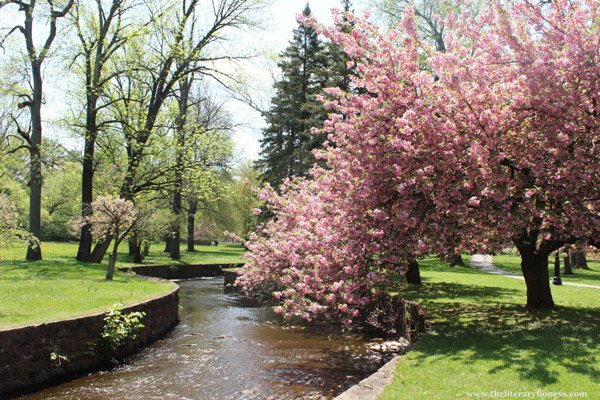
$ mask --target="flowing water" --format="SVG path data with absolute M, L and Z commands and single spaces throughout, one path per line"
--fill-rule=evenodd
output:
M 316 328 L 283 325 L 270 308 L 257 306 L 236 295 L 224 294 L 222 277 L 212 279 L 181 282 L 180 301 L 182 308 L 180 312 L 181 323 L 168 336 L 131 358 L 114 370 L 96 373 L 23 397 L 28 400 L 41 399 L 83 399 L 87 400 L 112 399 L 304 399 L 331 398 L 378 368 L 384 360 L 366 350 L 366 342 L 358 338 L 345 337 Z

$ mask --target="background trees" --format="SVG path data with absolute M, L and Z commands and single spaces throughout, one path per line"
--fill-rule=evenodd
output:
M 75 28 L 79 44 L 76 60 L 81 59 L 79 70 L 85 84 L 84 89 L 85 96 L 84 111 L 81 115 L 82 121 L 74 123 L 83 130 L 84 145 L 83 149 L 81 181 L 81 211 L 84 218 L 92 210 L 90 206 L 93 198 L 93 187 L 96 159 L 95 160 L 96 143 L 101 130 L 111 121 L 107 118 L 102 118 L 101 113 L 106 113 L 106 108 L 111 106 L 112 102 L 106 95 L 106 87 L 110 81 L 121 73 L 117 68 L 109 68 L 109 64 L 129 38 L 139 33 L 131 24 L 131 15 L 126 15 L 132 11 L 133 3 L 127 0 L 113 0 L 109 2 L 96 0 L 94 4 L 83 2 L 76 2 L 71 16 L 71 21 Z M 92 237 L 89 225 L 84 225 L 81 230 L 77 261 L 90 261 L 92 242 Z
M 187 209 L 191 231 L 189 246 L 193 249 L 195 211 L 211 204 L 228 192 L 227 187 L 236 183 L 227 179 L 232 153 L 230 134 L 232 126 L 221 105 L 211 99 L 212 92 L 201 93 L 199 81 L 226 82 L 229 61 L 249 53 L 243 48 L 236 54 L 225 47 L 233 29 L 252 26 L 253 12 L 261 3 L 251 0 L 222 0 L 214 2 L 201 0 L 133 2 L 126 0 L 95 0 L 91 2 L 70 2 L 56 3 L 1 1 L 0 6 L 4 15 L 24 13 L 24 26 L 16 26 L 0 43 L 14 58 L 14 65 L 2 62 L 3 83 L 0 94 L 12 101 L 3 103 L 1 116 L 2 150 L 13 152 L 1 162 L 3 170 L 14 169 L 15 175 L 6 178 L 2 190 L 14 200 L 23 193 L 30 193 L 35 202 L 31 204 L 32 226 L 37 236 L 49 239 L 66 239 L 64 223 L 73 211 L 72 193 L 81 189 L 80 209 L 83 217 L 91 218 L 89 205 L 98 194 L 117 196 L 136 202 L 138 206 L 155 206 L 167 197 L 171 197 L 177 221 Z M 82 137 L 81 184 L 73 180 L 78 158 L 66 151 L 51 168 L 36 137 L 41 138 L 41 66 L 51 55 L 59 55 L 51 60 L 64 66 L 65 85 L 60 89 L 69 88 L 69 114 L 60 127 Z M 83 224 L 77 258 L 81 261 L 100 261 L 108 247 L 110 236 L 92 238 L 90 226 Z M 12 33 L 24 33 L 28 69 L 16 68 L 19 59 Z M 34 16 L 42 29 L 47 14 L 48 37 L 39 48 L 35 46 L 38 36 L 31 37 Z M 30 173 L 23 172 L 21 149 L 31 151 Z M 56 54 L 50 54 L 49 48 L 61 34 Z M 173 257 L 177 258 L 180 241 L 176 238 L 177 246 L 173 246 Z M 32 259 L 40 249 L 31 247 L 28 258 Z M 133 251 L 139 250 L 139 240 L 134 240 Z M 45 180 L 45 193 L 41 194 L 42 176 Z M 63 29 L 59 30 L 56 23 L 64 19 Z M 94 240 L 99 241 L 93 253 L 91 249 Z M 26 117 L 19 109 L 31 110 Z M 141 228 L 131 236 L 145 233 Z M 180 227 L 169 232 L 179 234 Z M 34 94 L 29 95 L 28 81 Z M 25 210 L 19 202 L 19 211 Z

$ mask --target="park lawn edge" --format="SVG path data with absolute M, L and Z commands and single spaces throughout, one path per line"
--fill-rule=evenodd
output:
M 0 332 L 3 331 L 18 329 L 26 327 L 43 325 L 62 321 L 82 318 L 106 313 L 114 306 L 118 304 L 125 308 L 134 307 L 169 295 L 178 289 L 178 285 L 174 282 L 162 279 L 128 274 L 123 272 L 115 271 L 115 279 L 119 279 L 119 276 L 126 275 L 131 279 L 145 281 L 152 285 L 156 291 L 132 298 L 127 301 L 109 301 L 96 306 L 60 313 L 56 316 L 51 315 L 47 317 L 37 317 L 21 323 L 3 323 L 0 318 Z
M 173 284 L 167 281 L 148 279 L 132 274 L 116 271 L 113 282 L 105 281 L 106 262 L 101 264 L 81 263 L 74 261 L 78 243 L 44 242 L 43 247 L 44 260 L 33 262 L 23 261 L 25 246 L 20 243 L 10 247 L 0 249 L 0 259 L 4 260 L 0 265 L 0 330 L 5 330 L 88 316 L 108 311 L 114 304 L 121 303 L 126 307 L 151 300 L 169 293 Z M 219 250 L 227 255 L 219 258 L 222 263 L 239 262 L 239 250 L 227 252 L 232 249 L 227 245 L 215 250 L 213 255 L 218 255 Z M 117 261 L 117 267 L 128 267 L 127 263 Z
M 430 315 L 433 325 L 432 331 L 421 336 L 408 353 L 400 357 L 391 382 L 379 398 L 380 400 L 423 399 L 442 399 L 495 398 L 522 396 L 539 397 L 545 393 L 584 393 L 589 398 L 600 398 L 600 345 L 595 327 L 600 326 L 600 290 L 562 286 L 552 290 L 557 307 L 553 310 L 529 311 L 525 309 L 525 287 L 524 282 L 481 272 L 469 267 L 450 267 L 436 260 L 429 259 L 421 263 L 424 285 L 420 288 L 401 288 L 400 295 L 421 304 Z

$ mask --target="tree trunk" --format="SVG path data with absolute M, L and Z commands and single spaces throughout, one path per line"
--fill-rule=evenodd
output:
M 577 269 L 582 269 L 589 270 L 589 265 L 588 267 L 585 251 L 577 249 L 578 250 L 573 250 L 570 252 L 571 256 L 571 264 L 572 268 Z
M 115 269 L 116 259 L 116 253 L 115 255 L 114 253 L 109 256 L 108 267 L 105 279 L 111 281 L 113 280 L 114 273 Z
M 176 219 L 175 228 L 172 233 L 171 238 L 172 243 L 170 251 L 170 258 L 178 260 L 181 258 L 180 247 L 181 232 L 180 219 L 182 212 L 183 165 L 184 157 L 183 153 L 186 143 L 186 133 L 185 128 L 188 111 L 189 96 L 193 81 L 193 73 L 179 82 L 180 94 L 178 98 L 178 102 L 179 112 L 177 122 L 177 144 L 176 153 L 175 180 L 172 207 L 172 211 Z
M 170 258 L 176 260 L 182 259 L 181 258 L 180 245 L 181 235 L 179 231 L 178 230 L 173 232 L 173 237 L 170 238 L 171 243 L 170 254 Z
M 84 149 L 82 172 L 82 187 L 81 192 L 82 212 L 82 216 L 86 217 L 90 216 L 92 211 L 90 207 L 93 200 L 93 185 L 95 144 L 97 133 L 95 103 L 91 104 L 92 100 L 88 94 L 88 101 L 86 123 L 86 133 Z M 76 257 L 77 261 L 91 261 L 92 237 L 89 225 L 84 225 L 81 230 L 78 252 Z
M 195 239 L 194 235 L 195 231 L 195 215 L 197 211 L 197 199 L 193 199 L 189 201 L 189 209 L 187 219 L 187 252 L 196 252 L 195 245 Z
M 408 269 L 405 276 L 406 276 L 407 283 L 412 284 L 420 285 L 422 283 L 420 274 L 420 270 L 418 262 L 414 260 L 408 263 Z
M 549 253 L 538 253 L 531 251 L 520 251 L 521 257 L 521 267 L 527 289 L 527 307 L 534 309 L 554 308 L 554 304 L 550 288 L 548 265 L 548 259 Z
M 108 250 L 113 237 L 109 236 L 97 242 L 94 248 L 90 257 L 90 262 L 95 263 L 101 263 L 105 255 Z
M 42 129 L 41 115 L 42 93 L 42 85 L 41 64 L 32 61 L 31 65 L 32 71 L 33 88 L 32 99 L 30 107 L 31 117 L 31 133 L 30 156 L 30 179 L 29 183 L 30 189 L 29 226 L 29 232 L 37 238 L 41 238 L 41 198 L 42 182 L 41 159 Z M 42 260 L 41 242 L 36 243 L 29 242 L 26 257 L 27 260 L 32 261 Z
M 89 226 L 83 226 L 81 230 L 78 250 L 76 260 L 82 262 L 89 262 L 93 260 L 91 260 L 92 250 L 92 246 L 93 240 Z
M 119 245 L 123 238 L 119 233 L 118 229 L 115 233 L 114 238 L 113 250 L 109 257 L 108 266 L 106 277 L 106 280 L 112 281 L 115 269 L 115 266 L 118 253 L 118 249 Z
M 176 188 L 174 193 L 172 207 L 172 211 L 175 217 L 176 221 L 172 231 L 168 238 L 168 242 L 170 242 L 169 249 L 170 258 L 176 260 L 181 259 L 180 244 L 181 237 L 180 226 L 180 221 L 182 206 L 181 185 L 181 174 L 177 174 L 176 180 L 179 180 L 176 183 Z
M 171 249 L 172 243 L 170 239 L 170 235 L 167 235 L 166 239 L 165 240 L 165 247 L 164 252 L 169 253 L 170 253 Z
M 563 253 L 564 269 L 564 275 L 574 275 L 571 264 L 570 254 L 570 250 L 566 247 Z
M 91 204 L 93 200 L 93 175 L 94 169 L 93 167 L 94 151 L 95 144 L 86 137 L 83 160 L 82 179 L 82 195 L 81 199 L 82 203 L 82 217 L 89 217 L 91 214 Z M 91 261 L 92 249 L 92 243 L 93 239 L 89 225 L 84 225 L 81 230 L 78 252 L 76 257 L 77 261 Z
M 138 264 L 143 262 L 143 258 L 141 246 L 141 240 L 139 240 L 137 232 L 133 232 L 129 240 L 129 252 L 132 258 L 132 262 Z
M 447 255 L 446 260 L 447 258 L 447 261 L 451 267 L 457 266 L 466 266 L 466 265 L 460 253 L 454 253 Z
M 142 243 L 141 247 L 142 249 L 142 254 L 143 258 L 145 258 L 149 255 L 150 251 L 151 242 L 148 240 L 143 240 Z

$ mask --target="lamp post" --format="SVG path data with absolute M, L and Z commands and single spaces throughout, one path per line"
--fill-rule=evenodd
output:
M 557 250 L 555 254 L 554 269 L 554 275 L 555 275 L 552 283 L 555 285 L 562 285 L 562 281 L 560 277 L 560 267 L 559 250 Z

